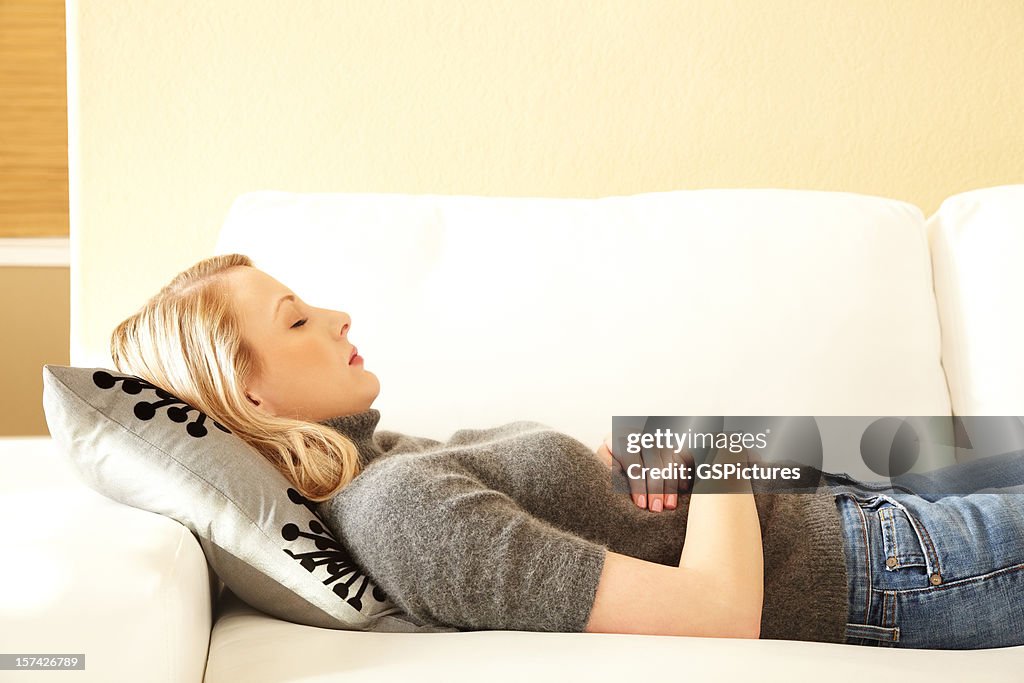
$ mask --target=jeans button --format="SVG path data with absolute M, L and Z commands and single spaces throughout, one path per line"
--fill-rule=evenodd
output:
M 933 585 L 938 585 L 941 583 L 942 579 L 939 573 L 933 573 L 930 577 L 930 583 Z
M 887 558 L 886 562 L 886 566 L 890 568 L 892 568 L 896 566 L 898 562 L 896 558 L 891 556 Z

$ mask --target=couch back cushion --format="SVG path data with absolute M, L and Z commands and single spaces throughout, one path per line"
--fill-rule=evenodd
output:
M 943 363 L 948 376 L 953 412 L 965 416 L 1022 416 L 1024 410 L 1024 297 L 1024 183 L 979 189 L 951 196 L 944 201 L 926 223 L 933 259 L 935 286 L 942 331 Z
M 593 198 L 497 197 L 446 195 L 257 192 L 240 196 L 229 210 L 214 253 L 240 252 L 312 304 L 346 311 L 353 317 L 350 338 L 381 382 L 381 427 L 444 440 L 455 429 L 490 426 L 518 419 L 538 420 L 597 446 L 616 415 L 949 415 L 950 403 L 940 359 L 940 336 L 923 215 L 916 206 L 892 199 L 841 192 L 765 189 L 708 189 Z

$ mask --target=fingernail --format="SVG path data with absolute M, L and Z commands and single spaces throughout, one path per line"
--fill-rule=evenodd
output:
M 666 509 L 675 509 L 677 502 L 677 494 L 668 494 L 666 501 Z
M 662 502 L 660 498 L 653 499 L 651 507 L 653 511 L 658 512 L 662 511 Z
M 637 501 L 638 506 L 642 508 L 646 507 L 645 495 L 639 495 Z

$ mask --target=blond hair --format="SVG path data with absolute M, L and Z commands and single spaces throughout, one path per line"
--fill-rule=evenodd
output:
M 223 280 L 228 269 L 241 266 L 253 267 L 251 258 L 237 253 L 205 258 L 177 275 L 137 311 L 118 325 L 112 333 L 110 351 L 116 369 L 123 373 L 135 375 L 167 391 L 224 425 L 268 460 L 308 500 L 319 502 L 332 498 L 360 472 L 358 452 L 351 440 L 328 426 L 309 421 L 273 416 L 257 408 L 245 395 L 246 380 L 259 375 L 262 364 L 254 349 L 242 338 L 240 323 Z

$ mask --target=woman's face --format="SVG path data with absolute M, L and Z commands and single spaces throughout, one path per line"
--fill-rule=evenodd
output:
M 247 396 L 262 409 L 276 416 L 317 422 L 329 418 L 368 410 L 379 393 L 380 387 L 377 375 L 364 369 L 362 362 L 348 363 L 354 346 L 347 337 L 352 320 L 346 313 L 310 306 L 288 288 L 264 272 L 254 267 L 239 266 L 228 269 L 226 279 L 227 287 L 240 319 L 243 337 L 253 348 L 263 364 L 263 371 L 259 377 L 250 378 L 245 387 Z

